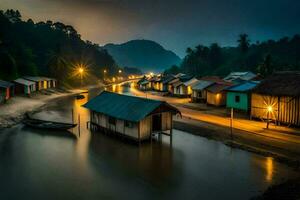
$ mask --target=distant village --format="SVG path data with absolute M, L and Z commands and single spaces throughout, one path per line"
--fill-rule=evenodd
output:
M 29 76 L 24 76 L 26 77 L 19 78 L 11 82 L 0 80 L 0 104 L 5 102 L 12 98 L 16 95 L 26 96 L 30 96 L 39 91 L 57 87 L 57 80 L 53 78 L 43 77 L 33 76 L 35 77 Z
M 190 98 L 191 102 L 200 103 L 219 107 L 222 106 L 247 114 L 251 118 L 275 122 L 277 124 L 284 124 L 290 126 L 300 126 L 300 72 L 277 72 L 264 79 L 258 75 L 249 71 L 245 72 L 233 72 L 229 74 L 223 79 L 217 76 L 212 76 L 196 77 L 180 73 L 175 75 L 162 75 L 144 76 L 137 84 L 139 89 L 145 91 L 157 91 L 162 92 L 169 96 Z

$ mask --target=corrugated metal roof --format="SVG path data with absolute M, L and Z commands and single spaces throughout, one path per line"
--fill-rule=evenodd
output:
M 165 102 L 137 97 L 118 94 L 106 91 L 103 91 L 101 94 L 87 102 L 83 107 L 87 108 L 93 111 L 97 112 L 119 119 L 130 121 L 137 122 L 143 119 L 153 111 L 157 108 L 163 104 L 165 104 L 169 107 L 171 111 L 177 112 L 177 110 Z
M 14 81 L 14 82 L 24 85 L 28 86 L 33 85 L 36 83 L 28 80 L 22 79 L 24 78 L 20 78 L 15 80 Z
M 227 81 L 232 81 L 236 79 L 246 80 L 246 81 L 254 79 L 256 76 L 257 78 L 257 75 L 250 71 L 245 71 L 247 72 L 231 72 L 228 76 L 223 79 Z
M 225 90 L 231 86 L 233 85 L 231 84 L 229 84 L 225 83 L 227 84 L 221 83 L 214 83 L 214 84 L 206 88 L 207 91 L 214 93 L 218 93 L 224 90 Z
M 175 79 L 175 77 L 171 75 L 166 77 L 165 76 L 162 80 L 162 83 L 165 84 L 166 84 Z
M 23 78 L 30 81 L 35 81 L 35 82 L 47 80 L 43 77 L 40 77 L 36 76 L 32 77 L 34 76 L 24 76 Z
M 139 83 L 141 85 L 148 84 L 150 82 L 148 80 L 144 80 Z
M 14 84 L 6 81 L 0 80 L 0 87 L 3 88 L 8 88 L 14 86 Z
M 241 84 L 234 86 L 231 87 L 227 89 L 228 91 L 241 92 L 245 92 L 250 90 L 257 86 L 259 83 L 259 81 L 247 81 L 249 82 L 245 82 Z
M 198 79 L 194 78 L 191 79 L 185 82 L 184 83 L 185 86 L 191 86 L 199 81 Z
M 196 85 L 192 86 L 192 89 L 195 90 L 202 90 L 215 83 L 211 81 L 201 80 L 199 80 L 199 81 Z
M 299 97 L 300 95 L 300 71 L 284 71 L 280 72 L 276 72 L 273 74 L 269 76 L 254 88 L 252 92 L 265 95 L 278 96 L 284 96 Z

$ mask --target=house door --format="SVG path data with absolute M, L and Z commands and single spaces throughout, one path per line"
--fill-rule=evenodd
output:
M 154 132 L 161 131 L 162 129 L 162 118 L 161 114 L 156 114 L 152 116 L 152 131 Z

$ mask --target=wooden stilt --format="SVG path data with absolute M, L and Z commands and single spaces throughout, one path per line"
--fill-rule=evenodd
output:
M 78 114 L 78 132 L 80 138 L 80 114 Z

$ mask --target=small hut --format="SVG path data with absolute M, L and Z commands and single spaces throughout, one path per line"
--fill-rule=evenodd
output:
M 226 105 L 226 89 L 231 86 L 232 86 L 232 84 L 225 82 L 216 82 L 205 89 L 207 94 L 207 104 L 217 106 L 222 106 Z
M 300 126 L 300 72 L 299 71 L 295 72 L 278 72 L 268 77 L 263 81 L 255 88 L 253 89 L 251 97 L 251 117 L 255 118 L 266 119 L 270 119 L 282 124 Z
M 36 91 L 42 90 L 43 89 L 47 89 L 48 84 L 46 80 L 44 80 L 46 79 L 42 77 L 30 76 L 24 76 L 23 79 L 36 83 L 35 84 Z
M 197 102 L 206 103 L 207 99 L 207 91 L 205 89 L 210 86 L 214 84 L 214 82 L 205 80 L 199 80 L 196 84 L 192 86 L 192 94 L 191 98 L 192 102 Z
M 1 80 L 0 81 L 0 103 L 6 102 L 8 100 L 14 95 L 14 84 L 12 84 L 12 83 Z
M 248 81 L 231 87 L 227 89 L 226 106 L 228 108 L 232 108 L 243 111 L 247 112 L 250 110 L 251 100 L 251 90 L 259 84 L 259 82 L 257 81 Z
M 90 122 L 92 127 L 102 130 L 111 134 L 118 134 L 132 139 L 136 141 L 141 141 L 149 139 L 153 133 L 162 133 L 172 136 L 172 119 L 173 115 L 179 113 L 177 109 L 165 102 L 161 101 L 153 100 L 131 96 L 123 95 L 105 91 L 85 104 L 84 107 L 90 110 L 91 112 Z
M 36 83 L 25 79 L 20 78 L 18 79 L 17 79 L 13 81 L 15 84 L 15 93 L 18 94 L 24 94 L 29 96 L 30 94 L 31 96 L 31 93 L 36 91 Z
M 175 95 L 184 97 L 189 95 L 188 86 L 188 85 L 184 83 L 188 83 L 191 80 L 195 81 L 195 79 L 191 76 L 187 75 L 183 75 L 181 76 L 177 79 L 175 79 L 169 83 L 172 83 L 174 89 L 173 94 Z M 190 89 L 190 93 L 191 95 L 191 91 Z
M 176 78 L 172 75 L 166 75 L 168 76 L 164 76 L 162 79 L 160 85 L 160 89 L 161 87 L 162 91 L 167 92 L 169 88 L 168 89 L 169 83 L 169 82 L 175 79 Z

